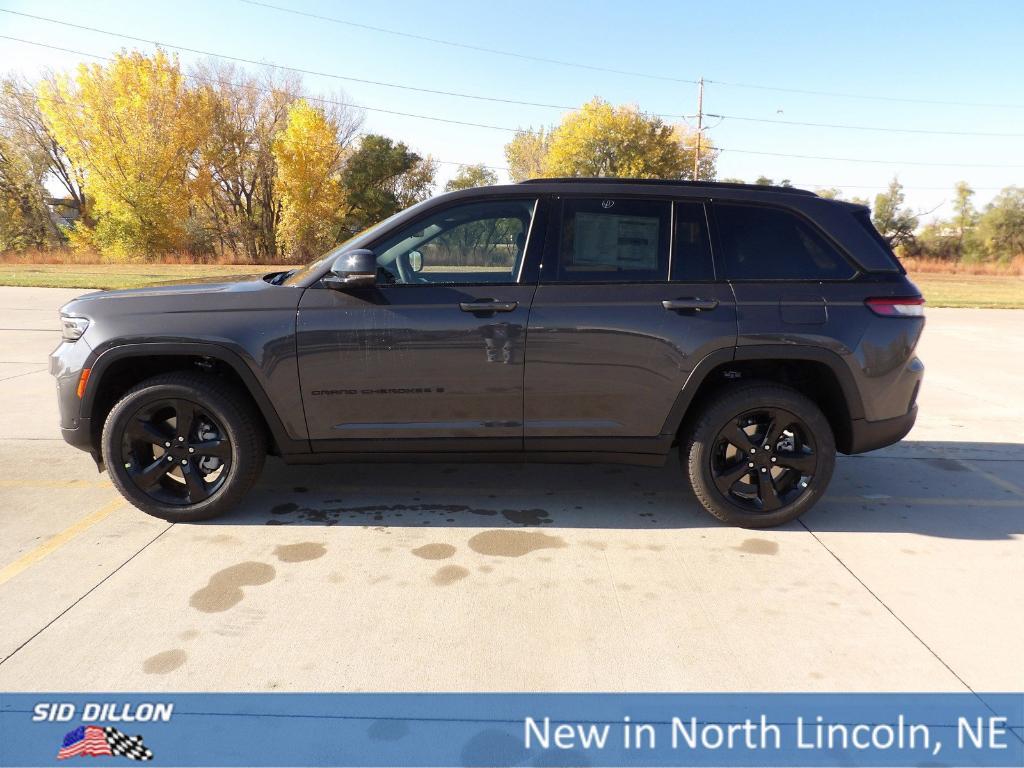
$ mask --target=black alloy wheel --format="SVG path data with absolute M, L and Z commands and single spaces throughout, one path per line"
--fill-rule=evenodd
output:
M 814 435 L 799 417 L 785 409 L 768 407 L 748 411 L 730 420 L 718 433 L 710 457 L 712 476 L 716 487 L 722 494 L 751 513 L 769 513 L 796 502 L 812 483 L 817 470 L 818 460 Z
M 812 507 L 827 489 L 835 464 L 835 441 L 830 423 L 817 404 L 804 394 L 784 385 L 765 382 L 751 382 L 728 387 L 702 404 L 700 410 L 681 436 L 680 459 L 696 498 L 707 511 L 724 522 L 744 527 L 761 528 L 779 525 L 795 519 Z
M 125 393 L 107 415 L 102 432 L 102 455 L 115 487 L 130 503 L 148 514 L 173 522 L 194 522 L 214 517 L 236 506 L 255 483 L 266 457 L 266 428 L 247 393 L 215 375 L 182 371 L 162 374 L 142 382 Z
M 223 428 L 212 414 L 196 402 L 175 398 L 157 401 L 139 408 L 125 426 L 122 439 L 122 460 L 129 477 L 138 489 L 160 504 L 175 505 L 193 505 L 205 501 L 221 489 L 231 471 L 232 445 Z

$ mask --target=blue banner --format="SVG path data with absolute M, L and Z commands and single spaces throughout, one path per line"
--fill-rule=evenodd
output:
M 158 694 L 0 694 L 0 766 L 85 765 L 125 765 L 127 761 L 166 766 L 697 766 L 1024 766 L 1024 694 Z

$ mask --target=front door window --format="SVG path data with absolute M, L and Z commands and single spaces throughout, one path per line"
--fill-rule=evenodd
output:
M 396 284 L 437 284 L 458 285 L 481 284 L 516 284 L 525 253 L 526 242 L 536 202 L 533 198 L 470 203 L 447 208 L 409 226 L 377 247 L 378 263 L 384 282 Z

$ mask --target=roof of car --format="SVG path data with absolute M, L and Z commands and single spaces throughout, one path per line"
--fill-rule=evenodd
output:
M 815 193 L 808 190 L 786 186 L 695 180 L 591 177 L 552 177 L 550 178 L 533 178 L 520 182 L 520 184 L 561 184 L 584 185 L 588 184 L 601 185 L 615 184 L 649 186 L 667 186 L 688 188 L 728 189 L 752 191 L 763 191 L 817 197 Z

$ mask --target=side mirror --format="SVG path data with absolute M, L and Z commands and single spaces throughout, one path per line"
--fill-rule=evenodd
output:
M 357 249 L 338 256 L 332 265 L 330 273 L 323 279 L 326 286 L 335 290 L 341 290 L 351 287 L 371 286 L 376 284 L 377 267 L 375 254 L 369 249 Z
M 409 251 L 408 257 L 411 270 L 415 273 L 421 272 L 423 268 L 423 256 L 421 252 L 417 250 Z

